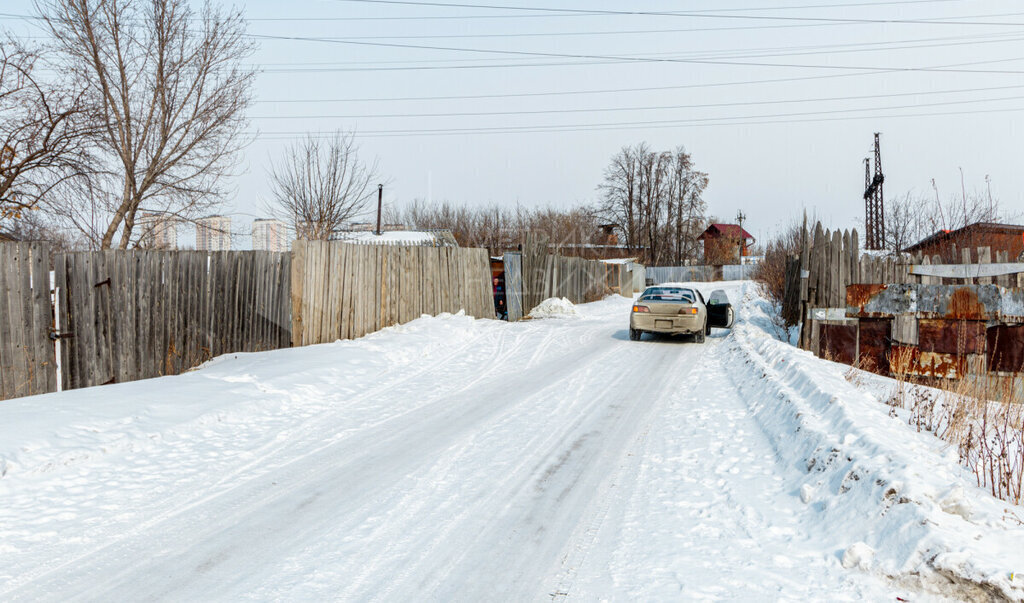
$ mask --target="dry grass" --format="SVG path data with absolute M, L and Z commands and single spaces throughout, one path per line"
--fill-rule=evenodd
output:
M 957 447 L 961 463 L 975 475 L 978 485 L 987 489 L 997 498 L 1015 504 L 1021 504 L 1024 479 L 1024 382 L 1019 374 L 1004 376 L 987 374 L 973 375 L 960 379 L 944 379 L 935 384 L 939 389 L 925 386 L 910 373 L 911 361 L 909 349 L 892 354 L 891 365 L 896 384 L 887 402 L 891 406 L 890 416 L 898 416 L 897 408 L 905 410 L 908 423 L 920 431 L 928 431 Z

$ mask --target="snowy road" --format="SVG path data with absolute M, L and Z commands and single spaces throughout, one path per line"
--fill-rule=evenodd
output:
M 190 375 L 17 401 L 3 407 L 2 417 L 22 443 L 0 453 L 0 600 L 512 600 L 849 599 L 893 599 L 893 582 L 840 564 L 845 543 L 799 495 L 808 473 L 785 458 L 751 411 L 725 330 L 701 345 L 674 340 L 629 342 L 626 327 L 629 301 L 619 298 L 581 307 L 582 316 L 509 324 L 458 317 L 423 320 L 352 342 L 221 359 Z

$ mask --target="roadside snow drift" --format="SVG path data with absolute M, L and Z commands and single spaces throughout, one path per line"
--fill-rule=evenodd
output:
M 772 338 L 766 303 L 748 283 L 698 284 L 705 292 L 725 287 L 738 311 L 734 330 L 715 330 L 704 345 L 677 337 L 630 342 L 627 329 L 630 300 L 618 296 L 578 307 L 553 298 L 538 306 L 538 316 L 575 318 L 505 323 L 454 315 L 420 319 L 353 341 L 264 353 L 226 355 L 186 375 L 0 402 L 0 598 L 6 601 L 121 600 L 652 600 L 735 599 L 832 600 L 1024 598 L 1010 571 L 1024 570 L 1020 509 L 1010 510 L 977 487 L 941 442 L 888 416 L 886 406 L 845 380 L 844 369 Z
M 578 314 L 575 306 L 569 299 L 552 297 L 544 300 L 529 312 L 528 316 L 535 319 L 542 318 L 556 318 L 574 316 Z

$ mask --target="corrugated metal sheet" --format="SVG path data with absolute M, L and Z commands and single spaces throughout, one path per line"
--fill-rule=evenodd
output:
M 505 274 L 505 282 L 506 304 L 509 322 L 521 319 L 523 315 L 522 300 L 523 285 L 522 270 L 522 259 L 520 253 L 505 252 L 503 259 Z
M 980 285 L 956 286 L 910 284 L 888 285 L 851 285 L 847 287 L 847 316 L 866 318 L 891 317 L 901 314 L 913 314 L 921 318 L 940 318 L 966 320 L 998 320 L 1019 310 L 1014 306 L 1016 297 L 1007 290 L 995 285 Z M 1020 312 L 1024 312 L 1024 298 L 1021 297 Z
M 713 278 L 712 266 L 678 266 L 676 267 L 648 267 L 645 269 L 646 279 L 651 280 L 656 284 L 670 282 L 710 282 Z
M 745 264 L 741 265 L 728 265 L 722 266 L 723 276 L 723 280 L 751 280 L 757 266 L 754 264 Z
M 757 264 L 745 264 L 743 265 L 727 265 L 718 267 L 706 266 L 663 266 L 646 268 L 646 279 L 652 279 L 655 284 L 669 282 L 709 282 L 715 279 L 715 269 L 720 267 L 720 279 L 725 280 L 748 280 L 752 279 Z

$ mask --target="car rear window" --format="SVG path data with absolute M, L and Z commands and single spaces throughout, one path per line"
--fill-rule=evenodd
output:
M 695 299 L 694 292 L 688 289 L 672 288 L 663 288 L 659 287 L 646 290 L 642 295 L 640 299 L 643 301 L 670 301 L 682 303 L 693 303 Z

